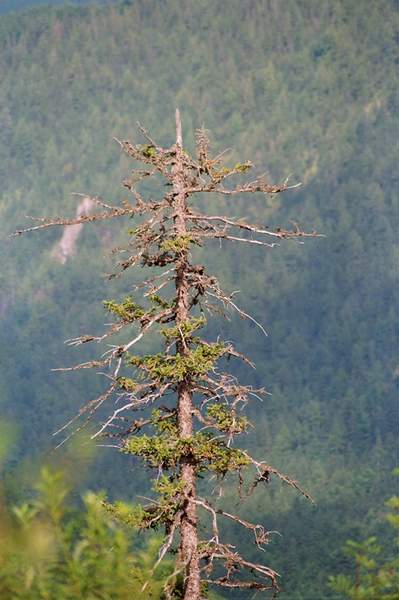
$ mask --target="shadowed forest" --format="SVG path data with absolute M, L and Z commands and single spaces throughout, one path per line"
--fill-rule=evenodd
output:
M 4 598 L 129 598 L 111 587 L 120 574 L 121 589 L 137 596 L 160 539 L 135 539 L 133 552 L 126 531 L 115 531 L 104 516 L 103 531 L 95 530 L 99 499 L 86 489 L 129 502 L 148 493 L 149 474 L 138 461 L 107 448 L 91 448 L 82 432 L 54 453 L 64 434 L 52 436 L 87 400 L 101 393 L 103 381 L 93 373 L 56 373 L 50 370 L 92 359 L 93 348 L 72 349 L 62 343 L 68 338 L 101 331 L 107 318 L 102 301 L 126 294 L 137 275 L 107 281 L 114 260 L 109 252 L 126 238 L 128 222 L 85 224 L 61 261 L 59 253 L 62 228 L 10 239 L 11 232 L 30 225 L 25 216 L 75 216 L 79 201 L 72 193 L 95 195 L 114 205 L 127 194 L 120 184 L 132 167 L 113 138 L 134 139 L 138 120 L 161 145 L 173 143 L 175 106 L 182 112 L 185 145 L 192 150 L 195 129 L 205 124 L 216 152 L 229 148 L 232 163 L 252 159 L 258 173 L 266 171 L 269 181 L 303 185 L 279 196 L 215 198 L 211 211 L 283 228 L 294 222 L 326 235 L 300 243 L 292 239 L 272 249 L 214 245 L 197 251 L 200 260 L 207 260 L 229 291 L 239 290 L 239 304 L 267 329 L 267 340 L 255 325 L 232 314 L 230 322 L 214 321 L 214 336 L 230 340 L 257 365 L 255 371 L 236 363 L 237 374 L 246 382 L 271 392 L 248 409 L 254 426 L 245 439 L 246 448 L 297 479 L 316 501 L 315 506 L 275 480 L 254 492 L 243 506 L 246 518 L 254 517 L 275 533 L 266 549 L 267 561 L 281 575 L 282 599 L 313 600 L 351 597 L 330 588 L 329 576 L 353 574 L 354 564 L 343 548 L 348 539 L 361 542 L 375 535 L 389 557 L 395 550 L 394 536 L 385 518 L 384 502 L 398 491 L 393 469 L 399 464 L 398 353 L 399 316 L 398 93 L 398 4 L 393 0 L 280 1 L 138 0 L 86 6 L 50 6 L 11 12 L 40 3 L 14 1 L 0 7 L 0 46 L 0 250 L 3 264 L 0 273 L 0 409 L 7 426 L 2 493 L 6 507 L 18 506 L 17 525 L 4 516 L 8 536 L 29 520 L 31 529 L 47 518 L 56 529 L 67 522 L 62 543 L 66 553 L 113 544 L 119 551 L 114 576 L 101 596 L 87 588 L 54 590 L 47 596 L 26 586 L 30 576 L 10 570 L 6 577 L 23 582 L 25 592 L 4 592 Z M 39 472 L 42 461 L 64 467 L 68 481 L 62 483 L 50 469 Z M 226 507 L 237 505 L 237 491 L 232 481 L 223 499 Z M 158 583 L 173 570 L 167 561 L 152 592 L 160 599 Z M 90 578 L 90 555 L 86 575 L 68 571 L 65 580 Z M 112 572 L 105 552 L 99 579 Z M 226 525 L 226 535 L 237 535 L 232 523 Z M 227 598 L 247 598 L 231 591 Z M 123 571 L 129 563 L 137 575 Z

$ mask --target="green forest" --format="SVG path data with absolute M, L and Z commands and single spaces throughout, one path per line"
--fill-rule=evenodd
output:
M 397 572 L 397 479 L 393 471 L 399 466 L 398 352 L 399 316 L 398 173 L 399 129 L 398 44 L 399 6 L 395 0 L 289 0 L 156 1 L 143 0 L 33 7 L 40 2 L 12 2 L 0 6 L 0 250 L 3 264 L 0 273 L 0 408 L 4 422 L 0 530 L 16 542 L 9 555 L 0 552 L 0 589 L 4 599 L 102 598 L 107 600 L 137 596 L 160 546 L 160 537 L 146 537 L 112 523 L 99 509 L 102 497 L 129 503 L 149 492 L 149 474 L 140 460 L 87 442 L 94 421 L 56 450 L 66 434 L 52 435 L 76 414 L 83 402 L 100 395 L 104 381 L 93 372 L 59 373 L 55 369 L 92 359 L 95 348 L 71 348 L 63 341 L 81 335 L 101 332 L 110 320 L 102 301 L 127 295 L 138 274 L 132 270 L 126 277 L 107 280 L 115 261 L 111 249 L 125 242 L 131 224 L 124 220 L 85 225 L 68 252 L 60 255 L 61 228 L 14 238 L 10 234 L 31 224 L 27 216 L 74 216 L 81 193 L 97 196 L 114 205 L 127 195 L 121 183 L 132 167 L 114 138 L 136 140 L 138 120 L 161 145 L 174 143 L 174 108 L 181 107 L 185 146 L 193 150 L 195 129 L 205 125 L 216 153 L 230 147 L 231 162 L 250 160 L 274 183 L 302 184 L 280 195 L 207 199 L 213 212 L 281 228 L 297 223 L 305 230 L 320 232 L 325 237 L 286 241 L 273 249 L 216 244 L 198 252 L 230 291 L 240 290 L 236 301 L 268 330 L 266 339 L 255 325 L 232 314 L 229 322 L 214 320 L 212 338 L 229 339 L 256 364 L 256 371 L 234 362 L 239 378 L 258 388 L 264 386 L 270 394 L 248 408 L 254 426 L 244 438 L 247 449 L 300 482 L 315 501 L 315 505 L 275 480 L 252 494 L 242 506 L 244 518 L 260 520 L 274 534 L 265 552 L 267 563 L 280 574 L 281 599 L 292 600 L 399 598 L 399 588 L 388 574 Z M 160 583 L 174 571 L 169 558 L 153 578 L 148 597 L 161 598 Z M 237 490 L 228 480 L 223 503 L 226 508 L 237 506 Z M 40 552 L 28 540 L 43 523 L 45 533 Z M 253 595 L 231 591 L 225 597 L 243 599 Z M 227 523 L 226 535 L 235 538 L 237 530 Z M 105 548 L 116 547 L 112 562 Z M 365 586 L 352 587 L 360 575 Z M 260 552 L 247 545 L 252 558 Z
M 43 6 L 50 6 L 65 5 L 65 1 L 63 0 L 2 0 L 0 7 L 0 15 L 24 9 Z M 73 5 L 77 5 L 89 4 L 90 2 L 100 4 L 106 4 L 110 5 L 114 0 L 70 0 L 67 4 L 71 6 Z

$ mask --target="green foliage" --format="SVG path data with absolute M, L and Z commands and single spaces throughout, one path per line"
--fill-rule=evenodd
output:
M 49 6 L 53 5 L 55 6 L 65 4 L 65 0 L 2 0 L 0 8 L 0 15 L 5 13 L 12 12 L 19 10 L 33 8 L 41 6 Z M 68 0 L 67 4 L 83 5 L 92 2 L 96 2 L 96 0 Z M 102 3 L 102 0 L 98 0 L 98 2 Z
M 244 162 L 246 163 L 236 163 L 234 166 L 234 171 L 241 173 L 245 173 L 251 169 L 252 167 L 253 169 L 253 164 L 249 161 Z
M 166 435 L 157 435 L 153 436 L 143 435 L 130 438 L 125 444 L 123 450 L 126 453 L 144 457 L 152 467 L 160 467 L 164 469 L 169 469 L 178 465 L 182 458 L 188 458 L 198 465 L 198 471 L 210 471 L 224 476 L 227 472 L 239 470 L 250 463 L 249 458 L 242 450 L 228 447 L 224 440 L 217 439 L 210 433 L 197 433 L 190 437 L 180 438 L 169 429 Z
M 202 316 L 197 318 L 193 317 L 183 322 L 177 327 L 165 327 L 160 329 L 161 333 L 165 338 L 169 342 L 173 340 L 178 339 L 181 335 L 182 331 L 184 338 L 188 339 L 192 338 L 193 333 L 206 325 L 206 318 Z
M 75 600 L 79 598 L 100 598 L 104 600 L 129 600 L 133 597 L 153 600 L 162 598 L 165 581 L 173 572 L 171 561 L 165 561 L 154 573 L 153 566 L 156 561 L 160 543 L 159 538 L 152 538 L 144 545 L 132 544 L 132 533 L 115 523 L 114 519 L 104 508 L 102 495 L 87 492 L 84 497 L 84 508 L 80 511 L 66 507 L 66 500 L 69 492 L 62 473 L 43 468 L 37 485 L 38 495 L 30 502 L 14 507 L 11 514 L 4 506 L 0 508 L 0 529 L 2 541 L 0 552 L 0 595 L 3 600 Z
M 183 381 L 186 377 L 199 378 L 204 375 L 213 368 L 217 360 L 223 356 L 226 352 L 226 344 L 218 342 L 209 344 L 198 342 L 195 348 L 184 354 L 177 353 L 173 355 L 165 355 L 160 353 L 153 355 L 148 355 L 143 357 L 137 356 L 131 356 L 127 359 L 127 363 L 145 372 L 153 379 L 160 382 L 168 381 L 177 382 Z
M 121 376 L 117 377 L 117 381 L 120 387 L 124 390 L 128 392 L 134 392 L 137 386 L 137 384 L 133 379 Z
M 330 585 L 332 589 L 341 594 L 343 598 L 350 600 L 399 600 L 399 497 L 393 496 L 386 504 L 391 511 L 386 515 L 386 519 L 393 528 L 397 536 L 393 547 L 390 547 L 390 538 L 379 541 L 377 537 L 373 536 L 360 543 L 349 540 L 346 544 L 346 553 L 351 557 L 355 564 L 355 576 L 341 575 L 330 577 Z
M 104 506 L 109 513 L 117 520 L 132 527 L 142 529 L 154 529 L 167 527 L 171 525 L 177 512 L 181 506 L 181 494 L 183 487 L 181 480 L 164 476 L 161 476 L 154 484 L 153 488 L 157 495 L 157 502 L 149 507 L 144 507 L 141 505 L 132 506 L 122 502 L 116 502 L 112 504 L 104 502 Z
M 207 408 L 207 413 L 210 418 L 216 421 L 218 429 L 223 432 L 241 433 L 246 431 L 249 425 L 249 421 L 247 417 L 243 416 L 237 416 L 234 411 L 229 410 L 225 405 L 215 403 L 209 405 Z
M 106 309 L 110 312 L 115 314 L 121 319 L 125 322 L 132 322 L 141 318 L 145 314 L 145 310 L 139 305 L 129 296 L 124 299 L 122 303 L 118 303 L 112 300 L 104 301 L 104 305 Z
M 147 527 L 152 517 L 152 513 L 145 510 L 141 504 L 138 504 L 133 506 L 121 501 L 117 501 L 110 503 L 103 501 L 103 506 L 110 515 L 118 521 L 134 529 L 142 529 Z
M 152 412 L 152 416 L 151 421 L 154 426 L 159 432 L 164 433 L 171 434 L 175 435 L 177 431 L 177 420 L 175 412 L 165 415 L 162 411 L 158 409 L 154 409 Z
M 156 156 L 156 148 L 152 145 L 145 145 L 141 147 L 141 152 L 144 158 L 152 158 Z
M 168 301 L 156 294 L 151 294 L 149 297 L 150 302 L 155 306 L 157 306 L 163 309 L 168 309 L 173 308 L 175 302 L 174 300 Z
M 165 240 L 160 246 L 160 250 L 167 252 L 172 252 L 176 254 L 180 254 L 183 252 L 187 251 L 190 246 L 193 242 L 193 238 L 189 235 L 181 235 Z

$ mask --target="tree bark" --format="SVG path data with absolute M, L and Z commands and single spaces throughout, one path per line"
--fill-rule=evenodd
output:
M 183 493 L 184 499 L 181 525 L 180 558 L 184 567 L 184 600 L 200 600 L 200 571 L 198 551 L 197 516 L 197 509 L 194 501 L 196 494 L 196 474 L 195 465 L 189 457 L 184 457 L 181 462 L 181 476 L 183 484 Z M 177 108 L 176 113 L 176 162 L 173 172 L 173 183 L 176 236 L 182 236 L 187 235 L 186 222 L 186 214 L 187 210 L 185 186 L 184 167 L 182 160 L 182 129 L 180 115 Z M 177 298 L 176 315 L 176 323 L 177 327 L 189 318 L 189 285 L 187 278 L 189 265 L 188 250 L 184 250 L 176 270 L 176 278 L 175 282 Z M 178 387 L 178 427 L 180 437 L 185 438 L 191 437 L 193 433 L 192 398 L 191 384 L 188 380 L 183 380 Z M 188 351 L 183 338 L 177 341 L 177 353 L 185 355 Z

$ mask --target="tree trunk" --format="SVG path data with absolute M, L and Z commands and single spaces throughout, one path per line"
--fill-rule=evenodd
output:
M 183 492 L 184 500 L 181 524 L 180 558 L 184 567 L 184 600 L 200 600 L 200 574 L 198 550 L 197 519 L 197 510 L 194 501 L 196 494 L 196 473 L 195 466 L 188 456 L 181 460 L 181 476 L 183 483 Z M 187 235 L 186 224 L 186 209 L 187 211 L 185 188 L 184 167 L 182 163 L 182 133 L 180 115 L 176 109 L 176 164 L 173 172 L 174 178 L 173 185 L 175 213 L 175 224 L 177 237 Z M 189 318 L 189 285 L 187 279 L 189 263 L 187 249 L 182 255 L 176 270 L 176 278 L 175 282 L 177 297 L 176 326 Z M 191 437 L 193 433 L 192 398 L 191 386 L 189 381 L 185 380 L 178 385 L 178 427 L 180 437 L 185 438 Z M 184 355 L 188 350 L 182 338 L 177 343 L 177 352 Z

